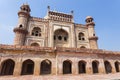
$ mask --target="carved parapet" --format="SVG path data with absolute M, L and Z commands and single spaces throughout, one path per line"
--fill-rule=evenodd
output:
M 13 31 L 16 32 L 27 34 L 28 32 L 26 29 L 17 27 L 16 28 L 15 27 Z

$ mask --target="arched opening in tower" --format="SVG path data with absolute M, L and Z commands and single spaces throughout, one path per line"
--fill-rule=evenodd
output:
M 84 61 L 79 61 L 78 66 L 79 70 L 79 74 L 84 73 L 86 73 L 86 62 Z
M 112 72 L 112 68 L 110 63 L 108 61 L 104 61 L 105 69 L 106 73 L 111 73 Z
M 72 65 L 71 61 L 67 60 L 63 62 L 63 74 L 71 74 L 72 72 Z
M 98 61 L 93 61 L 92 63 L 92 67 L 93 73 L 98 73 L 98 69 L 99 63 Z
M 119 65 L 120 67 L 120 63 L 116 61 L 115 64 L 115 66 L 116 72 L 120 72 Z
M 53 36 L 54 40 L 54 46 L 57 47 L 68 47 L 69 40 L 68 33 L 68 32 L 62 29 L 59 29 L 55 31 L 54 34 L 54 38 Z
M 31 46 L 34 46 L 39 47 L 39 44 L 37 43 L 32 43 Z
M 22 71 L 21 75 L 32 75 L 34 71 L 34 62 L 32 60 L 28 59 L 29 60 L 24 61 L 22 65 Z
M 52 67 L 51 61 L 47 60 L 45 60 L 41 62 L 40 73 L 41 75 L 50 74 L 51 74 L 51 65 Z
M 0 73 L 0 75 L 13 75 L 15 63 L 13 60 L 9 59 L 7 60 L 6 60 L 2 63 Z

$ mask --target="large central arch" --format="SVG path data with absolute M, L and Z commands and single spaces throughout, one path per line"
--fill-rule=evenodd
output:
M 68 47 L 69 39 L 69 37 L 68 32 L 62 29 L 59 29 L 55 31 L 54 34 L 54 47 Z

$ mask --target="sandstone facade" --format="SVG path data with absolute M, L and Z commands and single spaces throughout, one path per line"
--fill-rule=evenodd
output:
M 99 49 L 97 43 L 98 37 L 96 36 L 94 28 L 95 24 L 92 17 L 90 16 L 86 17 L 86 23 L 85 25 L 81 24 L 78 24 L 74 23 L 73 17 L 73 11 L 69 14 L 62 13 L 53 11 L 51 11 L 49 5 L 47 14 L 44 18 L 40 18 L 32 17 L 30 14 L 30 10 L 31 12 L 29 5 L 25 4 L 23 4 L 20 9 L 21 10 L 17 13 L 19 17 L 17 26 L 14 29 L 15 34 L 14 45 L 5 45 L 1 44 L 0 47 L 0 75 L 3 76 L 9 76 L 7 75 L 18 76 L 29 75 L 40 76 L 47 75 L 48 77 L 53 76 L 53 78 L 60 79 L 59 77 L 62 76 L 66 76 L 66 79 L 70 77 L 66 75 L 72 75 L 74 79 L 77 79 L 73 76 L 76 76 L 77 74 L 77 78 L 82 74 L 86 75 L 90 75 L 97 74 L 95 75 L 103 74 L 101 75 L 110 73 L 112 74 L 119 73 L 120 71 L 120 52 L 116 52 L 103 50 Z

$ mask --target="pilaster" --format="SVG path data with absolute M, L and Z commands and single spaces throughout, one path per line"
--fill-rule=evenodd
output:
M 52 68 L 51 66 L 52 70 L 52 73 L 50 74 L 55 75 L 56 73 L 56 67 L 57 69 L 56 65 L 56 61 L 52 61 Z
M 112 73 L 115 73 L 116 71 L 114 61 L 111 61 Z
M 34 71 L 34 75 L 38 76 L 39 74 L 40 76 L 40 61 L 39 60 L 35 60 Z
M 58 65 L 58 74 L 61 74 L 59 75 L 63 74 L 63 66 L 62 62 L 58 62 L 60 63 L 56 65 Z
M 100 70 L 98 70 L 100 74 L 106 73 L 105 70 L 104 62 L 105 61 L 101 60 L 99 62 L 99 68 L 98 69 Z
M 20 58 L 16 60 L 14 70 L 13 75 L 16 76 L 20 76 L 21 74 L 22 66 L 22 62 L 21 58 Z
M 86 66 L 86 73 L 88 74 L 92 74 L 92 65 L 91 61 L 88 60 Z

